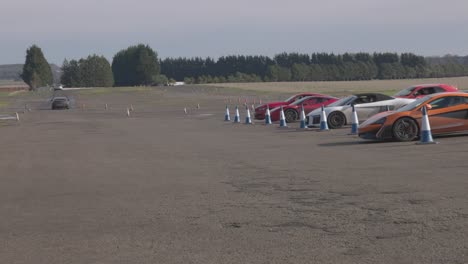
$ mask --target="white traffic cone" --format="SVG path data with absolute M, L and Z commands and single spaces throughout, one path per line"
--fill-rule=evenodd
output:
M 226 109 L 224 121 L 230 121 L 231 119 L 230 120 L 230 115 L 228 105 L 226 105 Z
M 350 135 L 354 135 L 358 134 L 358 128 L 359 124 L 358 117 L 355 107 L 354 103 L 352 106 L 352 118 L 351 131 Z
M 321 108 L 320 123 L 320 131 L 328 131 L 329 129 L 327 121 L 327 118 L 324 108 L 323 104 Z
M 269 106 L 267 104 L 267 107 L 265 117 L 265 123 L 266 125 L 270 125 L 272 124 L 270 112 Z
M 184 113 L 187 114 L 188 112 L 187 108 L 185 106 L 184 111 Z
M 285 127 L 287 127 L 287 123 L 285 117 L 283 109 L 283 106 L 281 106 L 280 113 L 280 128 Z
M 421 141 L 416 144 L 437 144 L 438 142 L 433 141 L 430 125 L 429 120 L 427 113 L 427 109 L 426 106 L 423 106 L 421 110 L 422 110 L 422 114 L 421 127 L 421 133 L 420 138 L 421 136 Z
M 252 124 L 251 116 L 250 115 L 250 111 L 249 107 L 246 107 L 246 113 L 245 124 Z
M 234 123 L 240 123 L 240 118 L 238 106 L 236 104 L 235 112 Z
M 306 123 L 306 119 L 305 114 L 304 107 L 302 104 L 300 119 L 300 128 L 302 129 L 306 129 L 307 127 Z

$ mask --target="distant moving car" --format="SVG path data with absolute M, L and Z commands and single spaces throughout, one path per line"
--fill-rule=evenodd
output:
M 457 92 L 458 88 L 451 86 L 447 84 L 421 84 L 419 85 L 415 85 L 407 88 L 401 91 L 394 95 L 394 97 L 401 98 L 420 98 L 425 96 L 429 94 L 444 92 Z
M 268 106 L 270 110 L 274 108 L 278 107 L 282 105 L 288 105 L 294 102 L 307 96 L 323 96 L 322 94 L 310 93 L 299 93 L 301 94 L 296 94 L 290 97 L 284 101 L 270 102 L 261 105 L 255 108 L 255 116 L 254 114 L 255 119 L 261 120 L 265 118 L 265 115 L 267 107 Z
M 375 93 L 362 93 L 345 97 L 329 105 L 324 109 L 327 116 L 327 122 L 330 129 L 340 128 L 347 124 L 350 124 L 352 115 L 352 106 L 354 103 L 357 113 L 359 122 L 365 121 L 368 118 L 380 112 L 397 109 L 414 101 L 414 99 L 398 98 L 394 98 L 383 94 Z M 316 109 L 308 114 L 308 126 L 320 126 L 320 117 L 321 109 Z
M 66 97 L 53 97 L 51 101 L 52 106 L 52 110 L 59 109 L 69 109 L 70 107 L 70 103 L 68 98 Z
M 401 141 L 411 141 L 420 136 L 421 123 L 422 117 L 422 107 L 426 104 L 432 134 L 437 135 L 468 132 L 468 93 L 451 93 L 439 93 L 426 96 L 415 101 L 397 110 L 378 114 L 370 118 L 359 126 L 358 135 L 364 139 L 392 140 Z
M 64 87 L 61 85 L 57 86 L 54 86 L 53 89 L 55 91 L 60 91 L 64 90 Z
M 339 99 L 331 96 L 322 95 L 320 96 L 308 96 L 298 100 L 288 105 L 282 107 L 285 115 L 286 122 L 289 123 L 300 119 L 300 114 L 302 106 L 304 106 L 304 111 L 306 115 L 310 112 L 324 105 L 328 105 L 338 100 Z M 274 122 L 280 120 L 280 110 L 281 106 L 274 108 L 270 111 L 271 116 L 271 120 Z

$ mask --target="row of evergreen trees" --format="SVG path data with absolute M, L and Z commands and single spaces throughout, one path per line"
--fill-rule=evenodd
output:
M 61 84 L 70 87 L 98 87 L 147 85 L 164 84 L 178 80 L 183 80 L 187 83 L 204 83 L 281 81 L 332 81 L 415 78 L 468 76 L 468 65 L 461 63 L 461 59 L 452 59 L 439 62 L 433 58 L 429 59 L 410 53 L 347 53 L 336 55 L 332 53 L 313 53 L 312 55 L 296 53 L 282 53 L 271 58 L 267 56 L 225 56 L 215 60 L 211 58 L 167 58 L 159 61 L 157 53 L 147 45 L 139 44 L 120 51 L 114 57 L 111 65 L 104 56 L 91 55 L 84 59 L 69 61 L 65 60 L 62 66 L 63 73 L 61 77 Z M 22 79 L 33 89 L 42 86 L 52 84 L 52 74 L 49 65 L 45 59 L 40 48 L 34 45 L 27 50 L 26 61 L 23 68 Z
M 453 62 L 441 64 L 429 64 L 424 57 L 409 53 L 398 54 L 394 53 L 347 53 L 336 55 L 332 53 L 315 53 L 311 55 L 295 53 L 281 53 L 272 58 L 265 56 L 231 56 L 221 57 L 216 61 L 210 58 L 168 58 L 161 61 L 162 74 L 177 80 L 184 80 L 189 83 L 224 82 L 269 81 L 329 81 L 389 79 L 418 78 L 468 76 L 468 65 Z

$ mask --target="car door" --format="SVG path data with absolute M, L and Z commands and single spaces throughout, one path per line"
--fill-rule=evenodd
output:
M 320 107 L 321 107 L 321 98 L 313 98 L 313 97 L 308 99 L 303 102 L 304 107 L 304 111 L 306 115 L 312 111 Z
M 370 117 L 380 112 L 381 112 L 382 108 L 380 104 L 376 105 L 378 104 L 374 103 L 379 101 L 377 97 L 374 95 L 368 95 L 365 100 L 362 100 L 363 103 L 356 105 L 356 110 L 358 117 L 359 122 L 362 122 L 366 120 Z
M 457 132 L 466 130 L 468 126 L 468 106 L 466 97 L 456 96 L 447 96 L 445 97 L 437 98 L 429 102 L 431 109 L 428 110 L 429 121 L 431 128 L 432 132 L 437 134 Z

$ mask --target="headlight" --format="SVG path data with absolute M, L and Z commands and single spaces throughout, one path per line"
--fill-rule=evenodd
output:
M 384 118 L 381 118 L 376 121 L 372 123 L 372 125 L 377 124 L 384 124 L 386 120 L 386 117 L 382 117 Z

